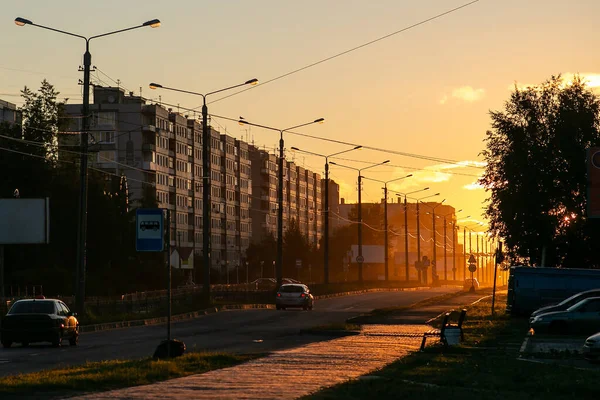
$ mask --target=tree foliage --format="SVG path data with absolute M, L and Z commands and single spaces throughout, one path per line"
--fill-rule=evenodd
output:
M 5 278 L 6 290 L 9 294 L 11 285 L 14 289 L 42 285 L 46 294 L 70 295 L 74 293 L 77 240 L 77 216 L 80 182 L 78 163 L 73 163 L 74 157 L 62 159 L 58 151 L 57 135 L 64 127 L 63 105 L 56 101 L 58 93 L 51 84 L 44 80 L 38 93 L 26 88 L 21 92 L 25 101 L 21 110 L 23 114 L 23 125 L 0 124 L 0 163 L 4 167 L 0 184 L 0 197 L 9 198 L 17 188 L 22 198 L 50 197 L 50 244 L 30 245 L 7 245 L 5 257 Z M 87 295 L 115 295 L 135 291 L 164 288 L 164 263 L 160 254 L 139 254 L 135 252 L 134 212 L 130 210 L 125 177 L 117 177 L 89 169 L 88 176 Z M 146 204 L 155 204 L 155 199 L 148 198 Z
M 541 265 L 542 253 L 546 252 L 546 266 L 581 267 L 599 266 L 600 256 L 594 247 L 600 238 L 600 231 L 597 221 L 586 218 L 586 149 L 600 144 L 600 100 L 578 76 L 571 82 L 565 82 L 561 76 L 554 76 L 538 86 L 521 89 L 516 86 L 503 110 L 491 112 L 492 127 L 485 140 L 486 148 L 482 153 L 488 165 L 480 181 L 489 194 L 486 213 L 491 222 L 491 231 L 502 238 L 514 262 L 536 265 Z

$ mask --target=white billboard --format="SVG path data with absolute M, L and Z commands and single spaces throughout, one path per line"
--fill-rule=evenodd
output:
M 376 245 L 362 245 L 362 255 L 364 259 L 363 263 L 384 263 L 384 246 Z M 356 258 L 358 255 L 358 245 L 351 245 L 351 263 L 357 263 Z
M 49 198 L 41 199 L 27 199 L 16 198 L 12 199 L 0 199 L 0 245 L 5 244 L 49 244 L 50 238 Z

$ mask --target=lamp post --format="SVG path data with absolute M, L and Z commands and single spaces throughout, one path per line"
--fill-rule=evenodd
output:
M 389 263 L 388 254 L 389 247 L 388 238 L 388 220 L 387 203 L 388 191 L 387 184 L 413 176 L 412 174 L 408 174 L 408 175 L 387 181 L 384 181 L 371 178 L 364 177 L 362 178 L 382 183 L 384 183 L 384 246 L 384 274 L 386 283 L 389 279 L 389 271 L 388 267 Z
M 462 209 L 459 210 L 453 213 L 449 213 L 442 216 L 441 217 L 443 218 L 444 230 L 444 280 L 447 281 L 447 224 L 446 217 L 448 216 L 457 214 L 463 211 Z M 454 246 L 455 248 L 454 239 L 454 225 L 453 226 L 453 255 L 454 253 L 453 260 L 453 269 L 455 273 L 455 251 Z M 452 220 L 453 224 L 454 224 L 454 217 Z
M 363 168 L 356 168 L 339 164 L 334 162 L 330 164 L 358 171 L 358 254 L 357 258 L 358 268 L 358 281 L 361 282 L 363 281 L 363 272 L 362 268 L 363 264 L 362 247 L 362 204 L 361 200 L 362 182 L 362 178 L 361 171 L 388 163 L 391 160 L 386 160 L 379 163 L 373 164 Z
M 277 281 L 277 287 L 280 287 L 282 283 L 283 245 L 283 189 L 284 181 L 283 177 L 284 157 L 284 144 L 283 133 L 290 130 L 317 123 L 323 123 L 325 118 L 318 118 L 316 120 L 284 129 L 280 129 L 268 126 L 252 123 L 244 119 L 240 119 L 238 122 L 242 125 L 249 125 L 279 132 L 280 133 L 279 148 L 278 193 L 278 226 L 277 249 L 276 271 Z
M 433 245 L 433 249 L 432 272 L 432 281 L 438 281 L 437 272 L 437 268 L 436 261 L 437 263 L 436 234 L 436 222 L 435 209 L 440 206 L 444 203 L 446 199 L 443 199 L 441 202 L 434 206 L 428 206 L 432 211 L 432 227 Z M 426 205 L 425 203 L 422 204 Z
M 76 289 L 76 303 L 77 309 L 82 313 L 84 309 L 85 294 L 86 256 L 87 214 L 87 179 L 88 157 L 88 132 L 90 124 L 89 119 L 89 94 L 91 59 L 91 54 L 89 51 L 89 43 L 91 40 L 135 29 L 149 26 L 155 28 L 160 26 L 160 21 L 157 19 L 150 20 L 139 25 L 102 34 L 88 37 L 57 29 L 33 23 L 32 21 L 24 18 L 18 17 L 14 21 L 17 26 L 22 26 L 29 25 L 75 37 L 85 40 L 86 46 L 83 58 L 84 62 L 84 66 L 82 124 L 80 146 L 81 155 L 80 168 L 80 187 L 78 213 L 77 248 Z
M 427 187 L 422 189 L 404 194 L 403 193 L 395 193 L 400 197 L 404 195 L 404 218 L 405 240 L 405 265 L 406 281 L 409 281 L 409 258 L 408 253 L 409 253 L 408 230 L 408 214 L 407 199 L 407 195 L 429 190 L 431 188 Z
M 458 229 L 460 229 L 456 224 L 457 220 L 452 220 L 453 226 L 453 280 L 456 281 L 456 273 L 457 269 L 456 262 L 456 249 L 458 242 L 457 243 L 458 237 Z M 463 254 L 465 250 L 465 248 L 464 243 L 463 245 Z M 469 215 L 464 218 L 470 218 L 470 215 Z M 464 270 L 463 272 L 463 280 L 464 278 Z
M 416 200 L 417 232 L 417 259 L 420 263 L 421 259 L 421 255 L 420 244 L 421 239 L 420 230 L 420 212 L 419 203 L 424 199 L 440 195 L 439 191 L 438 193 L 420 198 L 418 199 L 414 199 Z M 424 275 L 425 279 L 425 284 L 427 283 L 427 279 L 426 270 Z M 422 279 L 420 275 L 420 270 L 419 272 L 419 281 L 423 280 Z
M 210 95 L 233 89 L 245 85 L 254 85 L 258 83 L 258 79 L 254 78 L 243 83 L 207 93 L 205 94 L 173 88 L 154 83 L 149 84 L 150 89 L 164 89 L 203 97 L 202 116 L 202 173 L 203 201 L 202 205 L 203 217 L 203 290 L 206 303 L 210 303 L 210 280 L 211 228 L 210 197 L 211 186 L 210 169 L 210 157 L 211 137 L 208 126 L 208 111 L 206 103 L 206 97 Z M 195 241 L 194 243 L 194 253 L 195 251 Z
M 324 155 L 308 151 L 302 150 L 296 147 L 291 147 L 291 149 L 297 151 L 325 158 L 325 198 L 324 213 L 325 214 L 324 223 L 324 283 L 329 284 L 329 218 L 330 220 L 329 208 L 329 158 L 362 148 L 362 146 L 356 146 L 353 148 L 338 152 L 328 155 Z

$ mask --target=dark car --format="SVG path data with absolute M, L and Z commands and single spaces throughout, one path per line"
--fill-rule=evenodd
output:
M 276 310 L 285 309 L 288 307 L 299 307 L 305 310 L 312 310 L 314 305 L 314 298 L 305 284 L 284 284 L 279 289 L 276 296 Z
M 60 346 L 63 338 L 68 339 L 71 346 L 77 346 L 79 335 L 79 324 L 75 314 L 61 301 L 53 299 L 25 299 L 16 301 L 2 320 L 0 336 L 0 341 L 5 348 L 9 348 L 15 342 L 26 346 L 34 342 L 49 342 L 56 347 Z
M 277 282 L 275 279 L 271 278 L 259 278 L 250 283 L 250 287 L 256 290 L 271 290 L 275 289 Z
M 592 333 L 600 331 L 600 297 L 593 297 L 582 300 L 564 311 L 557 311 L 539 314 L 534 317 L 530 320 L 530 326 L 533 333 L 543 332 L 563 334 L 572 333 Z
M 600 297 L 600 289 L 594 289 L 578 293 L 570 297 L 569 297 L 557 304 L 552 305 L 543 307 L 535 311 L 531 315 L 531 319 L 540 314 L 557 311 L 564 311 L 570 307 L 587 298 L 592 297 Z

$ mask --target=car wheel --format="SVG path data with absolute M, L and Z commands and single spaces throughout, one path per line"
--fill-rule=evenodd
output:
M 276 310 L 281 310 L 281 306 L 280 305 L 276 305 Z
M 2 344 L 4 348 L 10 348 L 12 344 L 12 342 L 8 341 L 2 341 Z
M 308 310 L 308 306 L 304 305 L 306 306 L 303 306 L 303 310 L 305 311 Z

